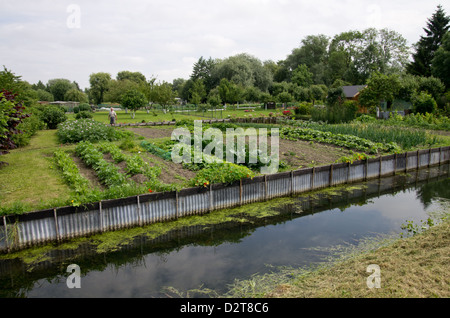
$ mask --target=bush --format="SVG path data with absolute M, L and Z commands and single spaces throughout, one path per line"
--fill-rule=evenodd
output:
M 311 115 L 311 111 L 313 107 L 312 104 L 306 103 L 302 103 L 300 104 L 294 108 L 295 115 Z
M 117 135 L 115 130 L 111 127 L 104 124 L 96 121 L 92 119 L 80 119 L 73 121 L 67 121 L 59 125 L 57 135 L 61 143 L 76 143 L 82 141 L 98 142 L 99 141 L 112 141 L 117 139 Z
M 314 107 L 311 113 L 313 121 L 318 122 L 323 121 L 321 122 L 326 122 L 330 124 L 343 123 L 349 122 L 355 119 L 358 109 L 358 107 L 356 103 L 352 101 L 345 101 L 344 103 L 338 104 L 330 105 L 326 107 Z
M 80 119 L 93 118 L 93 116 L 90 112 L 86 111 L 81 111 L 77 113 L 75 117 L 76 119 Z
M 205 168 L 198 172 L 196 176 L 191 180 L 192 186 L 203 186 L 207 187 L 209 184 L 220 183 L 231 183 L 240 179 L 254 177 L 255 174 L 248 168 L 231 163 L 212 163 Z
M 58 125 L 59 124 L 64 122 L 67 120 L 67 116 L 65 114 L 64 110 L 57 106 L 49 105 L 51 106 L 46 106 L 43 110 L 40 115 L 42 121 L 46 124 L 48 129 L 56 129 Z
M 437 109 L 437 104 L 435 100 L 430 94 L 423 92 L 420 93 L 420 94 L 413 99 L 413 103 L 414 111 L 417 113 L 423 114 L 430 113 L 430 114 L 434 113 Z
M 12 136 L 12 139 L 15 144 L 20 147 L 28 145 L 32 136 L 39 130 L 43 129 L 45 126 L 44 122 L 40 118 L 38 113 L 34 113 L 29 117 L 25 118 L 17 127 L 21 133 Z
M 85 103 L 80 103 L 78 107 L 79 112 L 83 112 L 83 111 L 87 112 L 91 112 L 92 110 L 89 104 Z

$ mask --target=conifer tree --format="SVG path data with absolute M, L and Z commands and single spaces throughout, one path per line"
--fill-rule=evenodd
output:
M 430 19 L 428 19 L 427 26 L 424 30 L 426 35 L 421 37 L 416 46 L 416 51 L 413 55 L 413 62 L 408 65 L 407 68 L 408 73 L 415 75 L 428 77 L 432 75 L 431 66 L 435 53 L 441 45 L 445 34 L 447 33 L 449 29 L 450 17 L 446 15 L 440 4 L 436 11 Z

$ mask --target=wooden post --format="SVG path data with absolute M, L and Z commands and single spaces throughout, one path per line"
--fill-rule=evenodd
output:
M 406 152 L 405 155 L 405 174 L 408 170 L 408 152 Z
M 210 184 L 209 191 L 210 203 L 209 208 L 209 212 L 213 211 L 213 199 L 212 184 Z
M 394 156 L 394 170 L 393 174 L 394 176 L 396 175 L 397 165 L 397 153 L 395 153 Z
M 347 167 L 347 178 L 346 182 L 347 184 L 349 183 L 350 175 L 350 162 L 348 162 Z
M 379 178 L 381 178 L 383 172 L 382 171 L 382 156 L 380 156 L 379 159 Z
M 139 226 L 142 226 L 141 209 L 140 206 L 140 199 L 138 194 L 137 196 L 137 208 L 138 218 L 138 222 Z
M 428 163 L 428 169 L 430 167 L 431 163 L 431 148 L 429 148 Z
M 330 165 L 329 181 L 329 186 L 332 186 L 333 174 L 333 164 Z
M 313 167 L 311 177 L 310 185 L 310 189 L 311 191 L 314 187 L 314 181 L 315 171 L 315 167 Z
M 264 200 L 267 201 L 267 196 L 268 198 L 267 191 L 268 193 L 267 188 L 267 175 L 264 175 Z
M 56 208 L 53 209 L 54 214 L 55 228 L 56 235 L 57 241 L 60 241 L 61 237 L 60 239 L 59 230 L 57 216 Z
M 175 192 L 176 206 L 176 219 L 180 218 L 179 217 L 179 195 L 178 191 Z
M 5 240 L 6 248 L 9 253 L 10 249 L 10 248 L 8 240 L 8 230 L 7 225 L 6 218 L 7 217 L 3 216 L 3 220 L 5 233 Z
M 242 206 L 243 200 L 243 194 L 242 179 L 240 179 L 239 190 L 239 206 Z
M 99 201 L 99 211 L 100 227 L 100 232 L 103 232 L 104 230 L 103 218 L 102 207 L 102 201 Z
M 419 150 L 417 150 L 417 163 L 416 167 L 417 165 L 416 169 L 419 170 L 420 166 L 420 157 Z
M 368 159 L 366 159 L 365 162 L 365 181 L 367 181 L 368 177 Z
M 291 188 L 290 193 L 292 196 L 294 193 L 294 181 L 293 172 L 291 169 L 290 176 L 290 184 Z

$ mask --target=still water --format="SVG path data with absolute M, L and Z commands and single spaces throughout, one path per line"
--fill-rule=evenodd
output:
M 144 233 L 152 227 L 143 228 L 136 236 L 132 229 L 115 233 L 114 238 L 132 237 L 128 241 L 100 250 L 99 245 L 111 240 L 110 236 L 102 235 L 60 246 L 52 245 L 26 250 L 8 257 L 0 255 L 0 297 L 25 297 L 30 298 L 53 297 L 65 298 L 88 297 L 167 297 L 164 287 L 172 287 L 182 293 L 199 287 L 212 289 L 223 294 L 235 279 L 245 279 L 274 270 L 278 266 L 306 266 L 323 260 L 330 248 L 340 245 L 357 244 L 360 240 L 404 232 L 400 226 L 408 221 L 419 223 L 429 217 L 429 213 L 440 209 L 439 199 L 450 199 L 449 165 L 436 167 L 399 175 L 292 197 L 273 200 L 265 204 L 256 204 L 228 210 L 228 214 L 243 220 L 176 228 L 157 238 L 149 239 Z M 67 288 L 68 264 L 77 264 L 81 270 L 81 288 Z M 255 211 L 266 216 L 262 218 L 255 215 Z M 244 218 L 252 210 L 252 217 Z

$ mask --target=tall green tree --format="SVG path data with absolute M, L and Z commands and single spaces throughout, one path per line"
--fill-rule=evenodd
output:
M 255 57 L 248 54 L 237 54 L 239 55 L 232 56 L 218 63 L 214 69 L 212 77 L 213 79 L 214 86 L 219 85 L 222 79 L 227 79 L 227 80 L 243 87 L 255 86 L 262 91 L 267 91 L 273 81 L 272 73 L 266 68 L 260 60 Z
M 61 79 L 50 79 L 47 84 L 47 90 L 53 95 L 55 100 L 58 101 L 65 101 L 65 95 L 69 90 L 73 89 L 77 89 L 76 85 L 69 80 L 67 79 L 59 78 Z
M 88 97 L 85 93 L 75 88 L 72 88 L 65 93 L 64 98 L 65 101 L 71 101 L 83 103 L 87 103 L 89 102 Z
M 200 79 L 194 80 L 192 88 L 190 90 L 191 98 L 190 100 L 192 104 L 198 105 L 203 102 L 206 101 L 207 93 L 203 79 L 198 78 Z
M 325 81 L 325 70 L 327 61 L 329 41 L 328 37 L 322 34 L 317 35 L 309 35 L 301 41 L 300 47 L 293 49 L 286 59 L 286 64 L 291 74 L 301 65 L 306 65 L 308 69 L 312 74 L 313 83 L 318 84 L 323 84 Z
M 111 75 L 108 73 L 102 72 L 98 72 L 100 73 L 94 73 L 90 75 L 90 79 L 89 80 L 90 84 L 90 88 L 89 92 L 90 92 L 92 98 L 97 105 L 102 103 L 104 99 L 105 92 L 109 89 L 109 85 L 111 80 Z
M 387 102 L 388 108 L 389 109 L 396 96 L 397 96 L 401 87 L 400 77 L 396 74 L 387 75 L 377 72 L 371 73 L 371 75 L 367 83 L 367 87 L 361 91 L 359 100 L 362 105 L 368 107 L 376 107 L 380 105 L 380 102 L 384 101 Z
M 313 75 L 305 64 L 300 64 L 292 73 L 292 77 L 291 79 L 292 83 L 296 84 L 299 86 L 304 87 L 308 87 L 312 85 L 313 83 Z
M 440 4 L 435 13 L 428 19 L 426 28 L 424 28 L 425 33 L 415 45 L 415 52 L 413 55 L 413 61 L 407 66 L 407 70 L 410 74 L 429 77 L 432 73 L 431 65 L 436 52 L 441 45 L 445 35 L 449 30 L 450 17 L 448 17 Z
M 206 92 L 208 94 L 212 88 L 213 90 L 214 84 L 213 73 L 214 69 L 219 62 L 219 61 L 215 60 L 210 57 L 209 59 L 205 59 L 201 56 L 198 61 L 194 64 L 192 73 L 190 78 L 195 81 L 196 80 L 202 80 L 205 86 Z
M 436 52 L 435 56 L 432 61 L 432 75 L 440 79 L 444 83 L 447 89 L 450 89 L 450 32 L 447 32 L 440 47 Z
M 21 101 L 25 106 L 29 106 L 33 104 L 38 98 L 38 96 L 35 91 L 32 87 L 32 85 L 25 81 L 19 76 L 14 73 L 10 70 L 9 70 L 3 65 L 3 69 L 0 73 L 0 89 L 3 89 L 17 95 L 15 99 Z
M 145 106 L 148 102 L 144 94 L 136 89 L 132 89 L 124 93 L 122 97 L 121 102 L 122 106 L 126 108 L 131 110 L 131 116 L 134 120 L 136 111 Z
M 167 82 L 161 82 L 163 83 L 158 83 L 154 85 L 153 90 L 153 96 L 154 102 L 158 104 L 162 107 L 164 111 L 168 111 L 169 107 L 174 104 L 175 100 L 175 94 L 174 92 L 171 84 Z
M 119 81 L 124 80 L 129 80 L 138 84 L 139 84 L 146 81 L 146 78 L 142 73 L 138 72 L 126 71 L 122 71 L 117 73 L 116 79 Z

